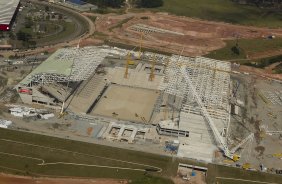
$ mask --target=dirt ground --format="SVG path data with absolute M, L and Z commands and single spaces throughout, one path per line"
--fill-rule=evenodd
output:
M 183 55 L 194 56 L 203 55 L 213 50 L 221 48 L 225 46 L 223 40 L 241 38 L 259 38 L 270 35 L 282 36 L 282 29 L 277 29 L 259 28 L 235 25 L 225 23 L 205 21 L 186 17 L 182 17 L 160 13 L 128 13 L 130 14 L 120 15 L 111 14 L 105 15 L 99 15 L 98 19 L 96 19 L 96 29 L 98 32 L 102 32 L 109 35 L 109 40 L 139 46 L 140 44 L 140 32 L 132 30 L 131 26 L 138 24 L 142 24 L 154 27 L 176 32 L 183 34 L 184 35 L 180 35 L 168 33 L 151 33 L 145 34 L 142 42 L 142 46 L 178 54 L 184 46 L 185 48 Z M 93 15 L 88 13 L 88 16 Z
M 114 117 L 118 119 L 134 121 L 139 122 L 143 122 L 142 117 L 144 117 L 146 121 L 149 121 L 154 105 L 159 94 L 157 91 L 138 88 L 134 88 L 121 86 L 117 85 L 111 85 L 104 94 L 101 98 L 97 105 L 91 113 L 93 115 L 100 115 L 108 117 Z
M 189 168 L 178 168 L 177 175 L 176 177 L 172 178 L 175 184 L 206 184 L 206 179 L 205 172 L 204 172 L 197 170 L 193 170 Z M 191 175 L 192 171 L 195 172 L 196 175 L 194 176 Z M 184 179 L 185 178 L 187 179 Z
M 282 87 L 281 83 L 275 81 L 264 79 L 260 77 L 248 75 L 234 75 L 232 79 L 238 81 L 240 85 L 236 94 L 236 99 L 242 101 L 244 105 L 240 105 L 239 115 L 232 115 L 231 118 L 230 129 L 231 135 L 241 140 L 251 133 L 254 133 L 254 139 L 243 145 L 244 150 L 241 150 L 241 158 L 239 162 L 240 164 L 249 163 L 253 169 L 259 169 L 259 165 L 262 164 L 268 168 L 268 172 L 274 172 L 271 170 L 281 169 L 282 159 L 273 154 L 282 154 L 282 134 L 271 134 L 266 131 L 281 131 L 282 129 L 281 115 L 282 105 L 272 103 L 265 95 L 266 93 L 270 93 L 274 94 L 282 91 Z
M 37 183 L 44 184 L 87 184 L 91 183 L 104 184 L 125 184 L 129 183 L 125 180 L 121 180 L 105 179 L 82 179 L 62 178 L 49 178 L 45 177 L 39 178 L 22 176 L 18 176 L 14 175 L 0 173 L 0 184 L 39 184 Z
M 275 63 L 271 65 L 264 69 L 258 68 L 242 65 L 240 66 L 239 71 L 242 72 L 253 74 L 261 77 L 270 78 L 281 80 L 282 80 L 282 74 L 272 74 L 272 70 L 275 66 L 279 64 L 280 62 L 279 63 Z

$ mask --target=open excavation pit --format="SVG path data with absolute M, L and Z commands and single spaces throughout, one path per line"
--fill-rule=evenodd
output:
M 154 106 L 155 103 L 159 94 L 160 93 L 156 90 L 145 89 L 139 88 L 135 88 L 131 87 L 112 84 L 108 88 L 102 96 L 101 98 L 90 114 L 93 115 L 99 115 L 108 117 L 112 117 L 118 119 L 131 121 L 138 122 L 142 122 L 146 123 L 150 121 Z

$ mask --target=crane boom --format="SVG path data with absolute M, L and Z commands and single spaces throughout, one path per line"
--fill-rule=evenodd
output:
M 254 136 L 254 134 L 252 133 L 248 136 L 236 146 L 229 151 L 232 153 L 232 154 L 236 152 L 237 150 L 238 149 L 244 144 L 248 141 L 252 139 Z
M 141 59 L 142 51 L 143 37 L 144 36 L 143 33 L 144 35 L 143 31 L 140 36 L 140 42 L 138 55 L 138 59 Z
M 192 93 L 201 109 L 203 115 L 206 120 L 211 128 L 216 140 L 220 145 L 220 147 L 224 153 L 227 158 L 233 159 L 233 156 L 235 156 L 231 153 L 230 152 L 227 145 L 221 136 L 214 123 L 212 119 L 209 115 L 206 108 L 202 102 L 201 99 L 197 93 L 195 88 L 192 82 L 187 74 L 186 67 L 187 66 L 181 66 L 180 68 L 182 75 L 187 82 L 192 92 Z
M 154 54 L 152 61 L 151 62 L 151 71 L 149 77 L 149 81 L 153 81 L 155 77 L 154 71 L 155 73 L 155 68 L 156 58 Z

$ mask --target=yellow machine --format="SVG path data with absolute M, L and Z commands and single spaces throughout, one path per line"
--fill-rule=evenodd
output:
M 272 156 L 280 159 L 282 158 L 282 153 L 274 153 L 276 154 L 272 154 Z
M 240 157 L 239 155 L 234 154 L 233 157 L 233 159 L 231 159 L 235 162 L 239 161 Z
M 125 65 L 126 65 L 125 69 L 124 78 L 128 78 L 128 71 L 130 60 L 130 54 L 128 51 L 127 58 Z
M 134 65 L 135 64 L 134 60 L 131 59 L 131 55 L 132 54 L 128 53 L 128 58 L 127 59 L 128 65 Z
M 243 169 L 247 169 L 246 170 L 251 168 L 251 167 L 250 163 L 244 163 L 242 166 Z

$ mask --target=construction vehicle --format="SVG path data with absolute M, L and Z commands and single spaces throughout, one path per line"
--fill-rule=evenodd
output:
M 128 59 L 127 63 L 128 61 L 128 65 L 134 65 L 135 63 L 133 59 L 130 57 L 134 56 L 129 52 L 128 55 L 127 61 Z
M 128 78 L 128 73 L 129 63 L 130 57 L 129 52 L 127 55 L 127 59 L 125 64 L 126 64 L 124 76 L 124 78 Z
M 243 169 L 247 170 L 251 168 L 251 164 L 249 163 L 244 163 L 242 166 Z

